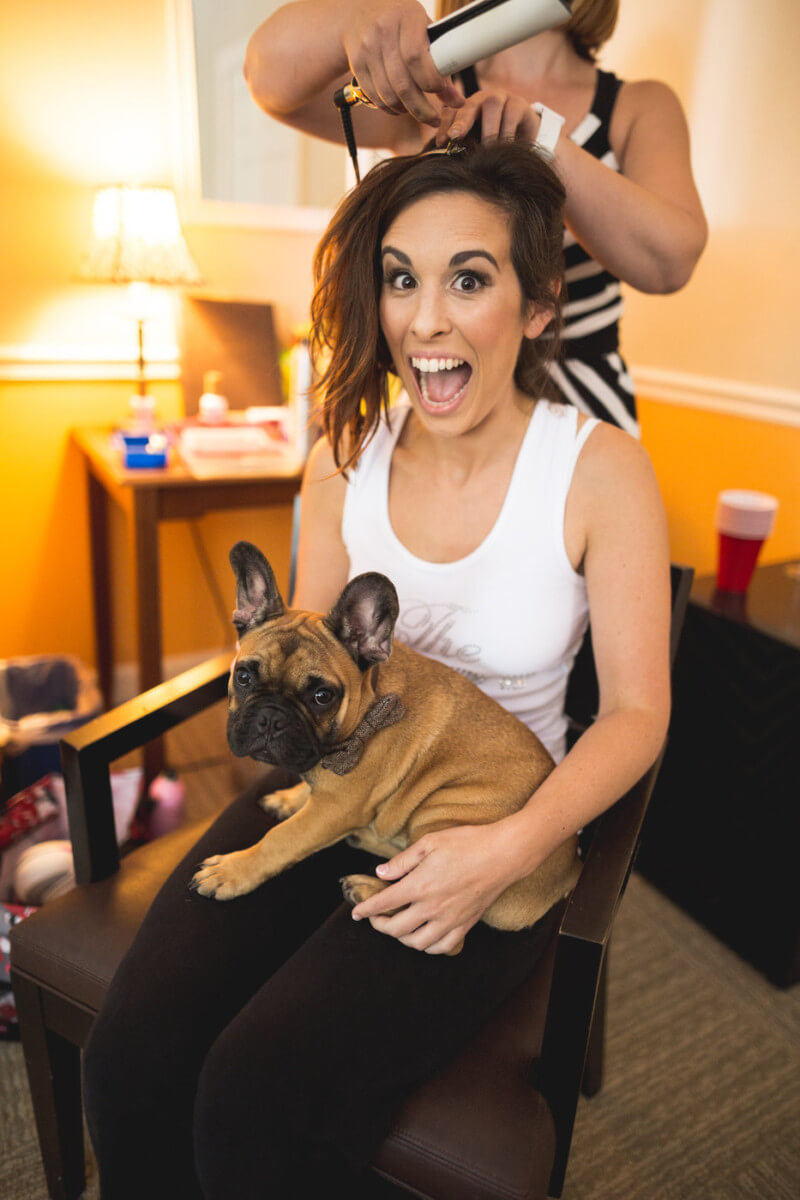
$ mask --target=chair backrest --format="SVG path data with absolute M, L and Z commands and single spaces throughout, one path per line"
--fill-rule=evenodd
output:
M 664 751 L 639 782 L 586 830 L 581 839 L 585 862 L 580 879 L 567 904 L 558 937 L 541 1053 L 532 1065 L 532 1075 L 547 1098 L 556 1125 L 556 1151 L 548 1194 L 560 1197 L 563 1184 L 579 1093 L 585 1076 L 591 1032 L 599 1010 L 602 1045 L 602 979 L 612 925 L 634 863 L 642 827 Z M 588 631 L 568 684 L 567 711 L 572 721 L 571 741 L 575 740 L 593 719 L 598 707 L 597 679 L 592 656 L 590 635 Z M 670 666 L 674 666 L 694 573 L 693 567 L 671 566 Z

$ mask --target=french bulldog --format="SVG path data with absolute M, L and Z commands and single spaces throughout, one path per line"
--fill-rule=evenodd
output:
M 250 892 L 266 880 L 317 851 L 343 839 L 378 856 L 389 858 L 426 834 L 452 826 L 491 823 L 522 808 L 555 765 L 548 752 L 530 730 L 461 674 L 393 640 L 399 608 L 395 587 L 385 575 L 367 572 L 351 580 L 327 615 L 285 608 L 269 563 L 255 545 L 239 541 L 229 554 L 238 590 L 233 620 L 240 638 L 230 674 L 227 734 L 232 753 L 293 770 L 302 779 L 296 786 L 266 795 L 260 803 L 279 820 L 256 845 L 204 860 L 189 886 L 204 896 L 226 901 Z M 497 929 L 516 930 L 532 925 L 575 886 L 580 870 L 576 837 L 569 838 L 531 874 L 509 886 L 488 908 L 481 919 Z M 389 885 L 370 875 L 349 875 L 340 882 L 346 900 L 355 905 Z

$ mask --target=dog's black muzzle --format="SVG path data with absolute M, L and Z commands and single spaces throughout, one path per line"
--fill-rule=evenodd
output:
M 260 697 L 229 713 L 227 727 L 228 742 L 233 753 L 240 757 L 249 756 L 259 761 L 291 769 L 299 773 L 310 769 L 319 762 L 322 752 L 316 732 L 310 720 L 303 711 L 282 697 Z

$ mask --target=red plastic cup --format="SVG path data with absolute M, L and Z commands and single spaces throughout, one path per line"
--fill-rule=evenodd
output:
M 735 537 L 719 531 L 718 536 L 719 542 L 717 576 L 717 586 L 719 590 L 734 593 L 745 593 L 749 586 L 764 539 L 751 539 Z
M 762 547 L 773 526 L 778 506 L 777 498 L 763 493 L 739 490 L 730 490 L 719 493 L 716 516 L 716 525 L 719 539 L 718 552 L 717 587 L 720 591 L 742 594 L 747 591 Z

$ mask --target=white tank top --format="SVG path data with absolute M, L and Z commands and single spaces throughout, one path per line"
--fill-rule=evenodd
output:
M 475 550 L 455 562 L 433 563 L 414 556 L 396 537 L 389 518 L 388 488 L 392 454 L 408 412 L 409 400 L 403 395 L 388 421 L 383 420 L 348 479 L 342 519 L 342 536 L 349 558 L 350 578 L 368 570 L 387 574 L 397 589 L 400 607 L 395 636 L 406 645 L 461 672 L 535 732 L 558 762 L 564 756 L 566 723 L 563 711 L 568 676 L 588 623 L 588 605 L 585 580 L 572 569 L 564 544 L 565 505 L 577 457 L 598 420 L 590 418 L 577 433 L 577 408 L 538 401 L 520 448 L 501 512 L 489 534 Z

